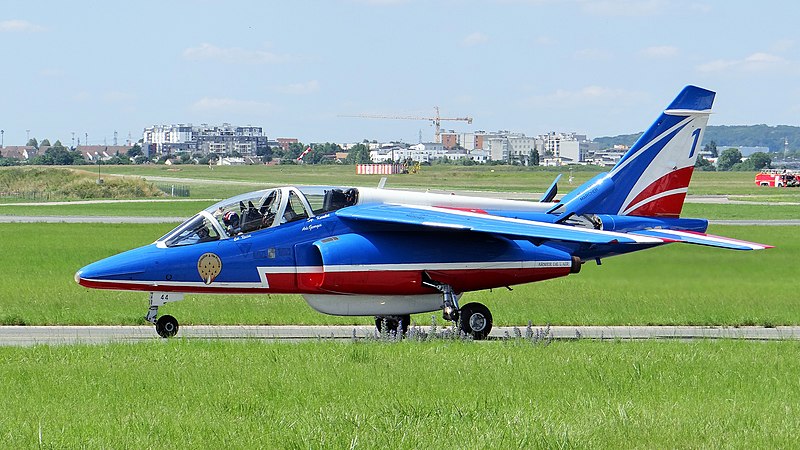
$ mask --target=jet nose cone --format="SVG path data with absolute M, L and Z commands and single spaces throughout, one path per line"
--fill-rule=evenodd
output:
M 83 286 L 92 288 L 109 289 L 119 288 L 115 282 L 138 280 L 145 272 L 152 258 L 155 246 L 146 246 L 106 258 L 88 265 L 77 271 L 74 277 L 76 282 Z

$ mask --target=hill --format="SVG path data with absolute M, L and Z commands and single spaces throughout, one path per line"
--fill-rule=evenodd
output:
M 795 152 L 800 150 L 800 127 L 784 125 L 772 126 L 761 124 L 759 125 L 734 125 L 708 126 L 705 132 L 703 144 L 713 141 L 720 147 L 743 146 L 761 146 L 768 147 L 771 152 L 782 152 L 784 148 L 784 138 L 789 140 L 789 150 Z M 594 141 L 599 143 L 601 149 L 609 148 L 615 145 L 632 145 L 642 132 L 638 133 L 594 138 Z

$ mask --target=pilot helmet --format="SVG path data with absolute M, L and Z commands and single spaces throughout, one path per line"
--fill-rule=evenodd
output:
M 239 216 L 236 212 L 232 211 L 227 211 L 223 216 L 223 221 L 226 225 L 235 227 L 239 225 Z

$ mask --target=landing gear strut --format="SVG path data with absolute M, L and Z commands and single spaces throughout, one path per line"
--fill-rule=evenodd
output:
M 422 284 L 440 291 L 443 297 L 443 303 L 442 307 L 444 320 L 455 322 L 461 331 L 476 340 L 481 340 L 486 338 L 489 334 L 492 328 L 492 316 L 488 308 L 483 304 L 474 302 L 467 304 L 460 308 L 458 304 L 458 297 L 451 286 L 431 279 L 426 272 L 424 273 Z
M 179 293 L 151 292 L 150 296 L 148 314 L 144 317 L 147 321 L 155 325 L 156 333 L 163 338 L 167 338 L 175 336 L 179 329 L 178 321 L 172 315 L 165 315 L 157 319 L 158 308 L 163 305 L 170 302 L 178 301 L 183 299 L 183 294 Z

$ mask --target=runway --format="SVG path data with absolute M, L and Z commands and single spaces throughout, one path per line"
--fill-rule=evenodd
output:
M 757 327 L 650 326 L 552 326 L 536 325 L 531 331 L 541 337 L 548 336 L 558 340 L 590 339 L 601 340 L 682 339 L 800 340 L 800 326 L 781 326 L 773 328 Z M 19 346 L 151 342 L 160 340 L 152 326 L 0 326 L 0 346 Z M 192 326 L 181 326 L 178 334 L 174 339 L 200 340 L 217 339 L 231 340 L 292 341 L 323 339 L 348 340 L 374 337 L 375 329 L 371 326 L 296 326 L 292 325 L 272 326 L 249 325 L 227 326 L 196 325 Z M 496 339 L 526 335 L 526 327 L 495 327 L 489 337 Z M 422 331 L 429 332 L 429 327 L 420 327 Z

